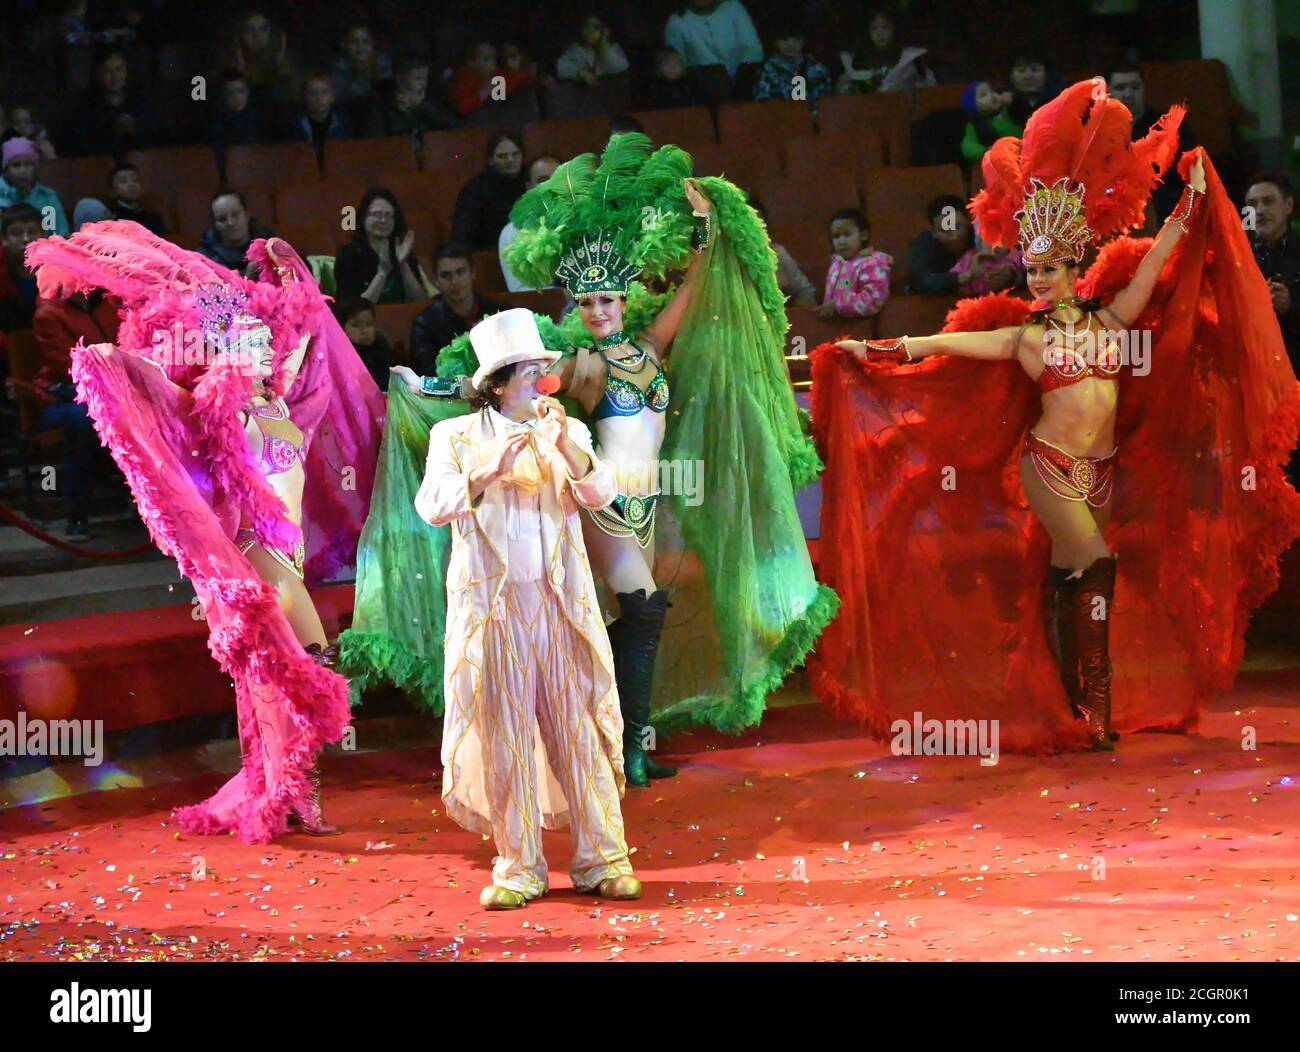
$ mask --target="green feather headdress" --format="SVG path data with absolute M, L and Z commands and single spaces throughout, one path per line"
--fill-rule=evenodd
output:
M 506 262 L 516 277 L 537 288 L 560 282 L 574 295 L 597 291 L 624 293 L 638 276 L 657 278 L 688 263 L 695 220 L 683 189 L 683 180 L 691 176 L 691 157 L 675 145 L 652 150 L 651 139 L 637 132 L 612 136 L 599 158 L 589 152 L 560 165 L 548 180 L 521 196 L 509 217 L 520 233 L 505 251 Z

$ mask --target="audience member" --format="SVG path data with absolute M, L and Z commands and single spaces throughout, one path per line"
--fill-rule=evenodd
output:
M 365 23 L 354 23 L 347 28 L 342 39 L 342 54 L 332 71 L 333 90 L 336 103 L 341 106 L 354 107 L 359 103 L 368 102 L 379 84 L 390 79 L 393 75 L 391 58 L 387 53 L 376 50 L 373 30 Z
M 968 85 L 961 96 L 961 107 L 968 117 L 961 145 L 962 157 L 970 165 L 979 164 L 987 151 L 997 139 L 1007 136 L 1019 137 L 1023 129 L 1010 118 L 1009 110 L 1012 100 L 1012 92 L 999 92 L 987 81 L 977 81 Z
M 612 40 L 610 26 L 597 14 L 586 14 L 579 23 L 577 39 L 569 45 L 557 60 L 556 69 L 558 77 L 563 80 L 577 81 L 593 87 L 599 84 L 601 77 L 616 75 L 628 71 L 629 63 L 620 45 Z
M 1292 225 L 1295 205 L 1294 185 L 1285 173 L 1274 171 L 1256 174 L 1246 194 L 1247 215 L 1253 252 L 1260 270 L 1267 282 L 1288 355 L 1296 372 L 1300 374 L 1300 239 Z M 1300 446 L 1291 455 L 1288 474 L 1293 485 L 1300 487 Z
M 40 121 L 32 107 L 27 102 L 19 101 L 11 104 L 8 109 L 7 118 L 3 107 L 0 107 L 0 144 L 14 138 L 26 138 L 34 143 L 42 160 L 54 160 L 57 155 L 54 145 L 50 140 L 46 129 Z
M 873 11 L 865 22 L 866 37 L 839 53 L 843 70 L 836 88 L 841 93 L 870 93 L 880 91 L 905 91 L 914 95 L 917 88 L 935 84 L 937 79 L 924 60 L 927 50 L 919 47 L 901 45 L 896 38 L 896 27 L 892 18 L 885 11 Z
M 37 422 L 38 429 L 62 431 L 64 449 L 63 471 L 59 483 L 67 524 L 66 536 L 71 540 L 89 539 L 88 523 L 96 462 L 99 457 L 100 443 L 86 406 L 75 401 L 76 389 L 70 374 L 71 350 L 81 340 L 87 345 L 115 342 L 120 321 L 117 302 L 105 297 L 101 289 L 75 294 L 65 299 L 41 296 L 37 301 L 33 323 L 33 333 L 44 363 L 34 382 L 35 395 L 43 407 Z
M 66 237 L 70 232 L 68 220 L 62 203 L 54 190 L 39 182 L 39 153 L 34 143 L 24 138 L 13 138 L 4 143 L 0 150 L 0 207 L 18 204 L 30 205 L 37 210 L 44 231 Z
M 504 256 L 506 247 L 518 236 L 518 231 L 513 222 L 507 222 L 499 235 L 497 248 L 501 269 L 509 292 L 532 291 L 531 287 L 525 284 L 513 274 L 506 262 Z M 528 177 L 526 189 L 532 189 L 544 182 L 550 177 L 561 162 L 555 156 L 543 155 L 534 160 L 528 167 Z
M 498 131 L 489 138 L 486 170 L 472 177 L 461 190 L 455 204 L 451 240 L 468 246 L 472 252 L 496 247 L 501 230 L 509 220 L 509 213 L 526 188 L 526 178 L 522 172 L 522 138 L 517 132 Z
M 220 166 L 224 166 L 225 153 L 230 146 L 263 143 L 271 140 L 271 128 L 264 111 L 251 100 L 250 86 L 245 74 L 230 69 L 221 75 L 221 94 L 216 115 L 213 120 L 209 135 L 209 141 Z
M 364 125 L 365 137 L 386 137 L 407 134 L 415 136 L 422 135 L 427 131 L 449 127 L 451 123 L 450 117 L 428 95 L 430 64 L 426 58 L 414 55 L 404 55 L 397 58 L 393 79 L 383 85 L 375 93 Z
M 229 52 L 228 64 L 230 68 L 244 74 L 259 107 L 296 100 L 301 96 L 297 69 L 289 54 L 287 31 L 274 28 L 268 15 L 258 10 L 252 10 L 243 16 L 238 25 L 236 38 Z
M 503 101 L 510 98 L 512 92 L 532 81 L 526 68 L 511 69 L 498 62 L 497 48 L 489 41 L 475 38 L 467 46 L 462 64 L 455 70 L 448 84 L 448 95 L 455 112 L 463 117 L 476 113 L 490 101 Z
M 511 87 L 521 87 L 537 80 L 538 65 L 530 56 L 527 45 L 522 37 L 508 37 L 501 42 L 498 51 L 500 65 L 507 75 L 515 77 L 516 83 Z
M 65 151 L 70 155 L 108 155 L 121 159 L 127 151 L 156 148 L 163 143 L 162 125 L 157 113 L 147 97 L 132 87 L 127 60 L 123 52 L 114 50 L 105 54 L 97 66 L 97 87 L 86 94 L 75 110 L 65 135 Z
M 1268 283 L 1273 303 L 1293 365 L 1300 374 L 1300 238 L 1292 226 L 1295 203 L 1294 187 L 1289 177 L 1281 172 L 1264 172 L 1257 175 L 1248 189 L 1245 200 L 1251 242 L 1256 262 Z
M 315 149 L 319 161 L 323 157 L 326 140 L 350 138 L 350 126 L 346 112 L 336 104 L 331 76 L 326 72 L 312 71 L 304 77 L 303 106 L 297 110 L 286 139 L 308 141 Z
M 870 246 L 870 227 L 863 213 L 858 208 L 846 208 L 834 214 L 830 226 L 832 256 L 827 275 L 823 303 L 818 312 L 820 317 L 869 317 L 878 313 L 888 298 L 892 257 Z
M 1110 70 L 1106 79 L 1109 93 L 1128 108 L 1133 117 L 1132 137 L 1135 141 L 1146 136 L 1162 114 L 1148 109 L 1146 105 L 1144 79 L 1139 67 L 1133 64 L 1122 64 Z M 1162 223 L 1173 211 L 1182 195 L 1184 184 L 1174 164 L 1151 194 L 1151 203 L 1158 223 Z M 1197 146 L 1196 140 L 1186 118 L 1178 129 L 1178 155 Z
M 502 306 L 478 294 L 475 288 L 474 267 L 471 250 L 466 246 L 446 242 L 434 252 L 433 263 L 438 297 L 414 319 L 411 330 L 410 345 L 412 365 L 416 373 L 427 376 L 436 374 L 438 354 L 457 336 L 466 332 L 485 316 L 499 311 Z
M 796 18 L 787 18 L 782 26 L 775 31 L 773 38 L 774 50 L 764 63 L 754 87 L 753 97 L 757 101 L 792 99 L 814 103 L 820 98 L 832 92 L 833 86 L 829 69 L 823 64 L 806 56 L 804 52 L 804 33 Z
M 749 14 L 741 0 L 688 0 L 685 12 L 671 15 L 667 22 L 664 35 L 664 44 L 678 53 L 688 67 L 697 66 L 723 65 L 733 81 L 740 66 L 747 63 L 761 63 L 764 57 L 760 40 Z
M 103 201 L 93 198 L 79 200 L 74 208 L 73 227 L 78 230 L 87 223 L 110 219 L 135 221 L 160 237 L 166 236 L 166 226 L 160 215 L 143 207 L 143 189 L 138 168 L 134 164 L 120 163 L 113 168 L 107 182 L 108 193 Z
M 247 277 L 252 265 L 244 258 L 249 246 L 254 239 L 274 236 L 271 229 L 256 222 L 250 217 L 245 198 L 241 192 L 228 188 L 220 188 L 213 196 L 210 203 L 211 224 L 202 235 L 198 250 L 201 254 Z
M 362 199 L 358 211 L 360 223 L 349 243 L 340 248 L 335 259 L 335 280 L 339 300 L 363 296 L 373 304 L 410 302 L 428 299 L 431 291 L 414 253 L 415 231 L 409 228 L 399 202 L 393 192 L 377 187 L 368 190 Z
M 44 236 L 41 212 L 27 204 L 15 204 L 0 209 L 0 332 L 7 333 L 31 327 L 37 296 L 35 275 L 26 265 L 25 251 L 28 244 Z
M 390 346 L 385 336 L 376 329 L 375 304 L 363 297 L 354 297 L 335 303 L 333 310 L 336 318 L 368 372 L 382 391 L 387 391 L 390 375 L 390 370 L 395 363 Z
M 1047 62 L 1037 50 L 1027 49 L 1018 53 L 1013 59 L 1010 75 L 1013 96 L 1009 111 L 1010 118 L 1023 128 L 1029 117 L 1039 106 L 1055 97 L 1059 93 L 1060 85 L 1056 78 L 1050 75 Z
M 929 201 L 926 214 L 931 226 L 918 234 L 909 245 L 906 262 L 907 291 L 916 294 L 951 295 L 963 289 L 973 277 L 968 270 L 960 274 L 952 269 L 975 245 L 974 229 L 966 211 L 966 202 L 957 195 L 941 195 Z
M 813 285 L 784 246 L 774 241 L 770 241 L 777 258 L 777 283 L 789 306 L 801 307 L 816 306 L 816 291 Z M 766 224 L 767 218 L 765 207 L 759 199 L 751 195 L 748 201 Z
M 655 51 L 652 75 L 642 89 L 642 107 L 647 110 L 681 108 L 708 104 L 708 97 L 698 83 L 688 75 L 685 63 L 679 53 L 670 47 L 661 47 Z

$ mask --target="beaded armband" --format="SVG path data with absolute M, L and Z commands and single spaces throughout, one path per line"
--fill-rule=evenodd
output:
M 459 395 L 459 380 L 449 380 L 427 375 L 421 377 L 420 386 L 420 394 L 429 397 L 454 397 Z
M 697 222 L 693 231 L 692 246 L 696 252 L 706 251 L 712 240 L 712 212 L 700 212 L 696 211 L 692 213 L 696 218 Z
M 1177 206 L 1170 216 L 1168 221 L 1176 223 L 1186 233 L 1197 207 L 1199 198 L 1204 197 L 1204 192 L 1196 190 L 1189 184 L 1185 188 Z
M 900 363 L 912 363 L 916 360 L 912 356 L 907 344 L 907 336 L 891 340 L 876 340 L 866 341 L 865 345 L 869 356 L 896 361 Z

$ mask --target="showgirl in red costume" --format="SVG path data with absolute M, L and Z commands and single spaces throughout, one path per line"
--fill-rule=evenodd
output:
M 1300 501 L 1278 467 L 1296 441 L 1300 394 L 1257 271 L 1233 206 L 1200 149 L 1180 159 L 1188 189 L 1155 241 L 1117 238 L 1079 279 L 1087 244 L 1138 225 L 1152 187 L 1172 161 L 1182 109 L 1172 109 L 1144 139 L 1131 144 L 1131 114 L 1096 82 L 1082 82 L 1037 112 L 1020 139 L 1002 138 L 983 160 L 986 188 L 970 205 L 984 237 L 995 246 L 1021 243 L 1035 304 L 1003 293 L 960 302 L 938 336 L 825 345 L 814 352 L 814 422 L 826 460 L 822 577 L 846 599 L 840 616 L 823 637 L 814 666 L 814 688 L 836 711 L 862 719 L 882 737 L 896 719 L 997 719 L 1003 749 L 1043 751 L 1084 746 L 1111 750 L 1117 730 L 1193 727 L 1203 701 L 1232 682 L 1250 612 L 1276 585 L 1278 553 L 1300 533 Z

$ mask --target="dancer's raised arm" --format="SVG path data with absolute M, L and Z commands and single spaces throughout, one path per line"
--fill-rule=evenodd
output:
M 666 355 L 683 319 L 699 274 L 708 259 L 708 250 L 712 241 L 712 205 L 695 184 L 693 180 L 688 179 L 684 181 L 685 194 L 696 216 L 704 218 L 709 230 L 705 243 L 692 261 L 681 284 L 655 320 L 643 330 L 641 338 L 651 343 L 656 353 L 662 357 Z
M 1188 182 L 1178 206 L 1168 218 L 1127 285 L 1117 294 L 1108 306 L 1109 312 L 1125 324 L 1131 324 L 1145 309 L 1164 265 L 1174 247 L 1186 232 L 1199 200 L 1206 191 L 1203 159 L 1199 154 L 1190 169 Z

